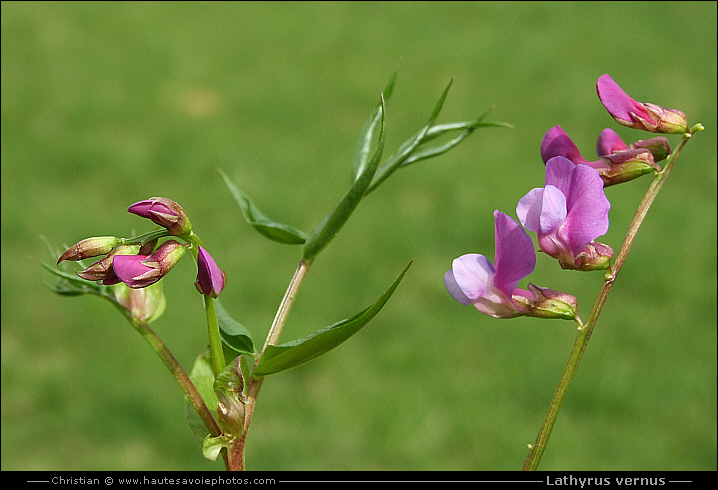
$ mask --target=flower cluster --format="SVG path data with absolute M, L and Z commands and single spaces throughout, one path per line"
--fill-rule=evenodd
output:
M 596 149 L 599 160 L 591 161 L 585 158 L 560 126 L 554 126 L 544 135 L 540 151 L 545 167 L 544 186 L 531 190 L 518 201 L 516 213 L 521 225 L 504 213 L 495 210 L 495 252 L 493 265 L 485 256 L 473 253 L 460 256 L 453 261 L 452 267 L 444 276 L 445 286 L 453 298 L 463 305 L 472 305 L 483 313 L 498 318 L 525 316 L 548 318 L 577 319 L 576 299 L 571 295 L 528 284 L 528 291 L 517 287 L 519 282 L 534 271 L 536 256 L 532 241 L 526 230 L 536 233 L 539 250 L 558 260 L 562 268 L 583 271 L 607 269 L 613 256 L 611 247 L 594 240 L 608 232 L 610 203 L 604 192 L 604 187 L 628 181 L 647 173 L 661 170 L 657 163 L 672 153 L 666 137 L 656 137 L 627 145 L 616 132 L 608 128 L 600 133 Z M 615 121 L 624 126 L 656 133 L 684 133 L 688 131 L 687 121 L 683 112 L 664 108 L 654 104 L 638 102 L 626 94 L 609 75 L 605 74 L 597 80 L 597 91 L 600 101 Z
M 174 267 L 186 251 L 196 246 L 196 251 L 198 271 L 195 285 L 200 293 L 216 298 L 220 294 L 226 283 L 226 276 L 206 250 L 200 246 L 185 211 L 178 203 L 166 198 L 157 197 L 138 202 L 130 206 L 129 212 L 148 219 L 166 229 L 159 233 L 151 233 L 132 239 L 119 238 L 113 236 L 93 237 L 82 240 L 65 251 L 58 260 L 58 264 L 64 260 L 75 261 L 101 256 L 103 257 L 76 274 L 84 279 L 110 285 L 122 282 L 134 289 L 147 287 L 157 282 Z M 190 243 L 181 243 L 174 239 L 169 239 L 158 245 L 159 239 L 167 236 L 172 236 Z

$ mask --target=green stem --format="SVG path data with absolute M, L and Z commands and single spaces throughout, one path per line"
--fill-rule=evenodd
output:
M 522 469 L 526 471 L 532 471 L 537 469 L 550 437 L 561 407 L 595 326 L 613 284 L 624 263 L 629 252 L 634 242 L 638 231 L 648 211 L 669 174 L 678 156 L 694 132 L 700 131 L 704 128 L 699 124 L 686 133 L 679 147 L 667 158 L 665 168 L 656 174 L 640 204 L 629 227 L 624 241 L 612 267 L 607 272 L 586 323 L 579 331 L 567 363 L 553 397 L 546 417 L 542 425 L 535 442 L 531 447 Z
M 190 379 L 186 372 L 164 343 L 149 326 L 147 323 L 133 318 L 131 322 L 136 331 L 145 339 L 152 349 L 162 361 L 176 380 L 188 399 L 195 409 L 208 430 L 213 437 L 219 436 L 221 433 L 220 429 L 195 386 Z
M 218 374 L 222 372 L 226 364 L 222 347 L 222 343 L 220 335 L 219 324 L 217 314 L 215 298 L 205 295 L 203 295 L 205 309 L 208 328 L 209 343 L 210 347 L 211 362 L 214 376 L 216 378 Z
M 202 294 L 207 323 L 211 362 L 213 373 L 215 377 L 225 368 L 226 364 L 220 334 L 215 298 Z M 198 235 L 197 236 L 192 230 L 189 234 L 182 237 L 192 245 L 191 249 L 195 263 L 198 262 L 199 247 L 202 243 Z
M 221 431 L 217 423 L 197 389 L 183 368 L 165 344 L 149 326 L 146 322 L 133 317 L 129 312 L 112 298 L 108 297 L 128 319 L 134 328 L 143 338 L 157 355 L 173 376 L 188 400 L 198 414 L 200 418 L 212 437 L 217 437 L 221 435 Z M 225 467 L 229 467 L 229 464 L 226 452 L 222 452 L 225 463 Z

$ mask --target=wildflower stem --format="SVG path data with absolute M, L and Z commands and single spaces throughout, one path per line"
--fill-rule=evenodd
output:
M 118 308 L 123 312 L 137 332 L 142 336 L 168 369 L 184 393 L 187 399 L 196 411 L 212 437 L 216 437 L 222 434 L 218 425 L 196 387 L 190 379 L 186 372 L 165 344 L 149 326 L 147 322 L 141 320 L 133 317 L 127 311 L 122 309 L 121 305 L 117 304 Z M 223 457 L 225 461 L 225 465 L 228 465 L 227 456 L 223 451 Z
M 620 250 L 612 267 L 608 270 L 584 327 L 580 328 L 566 366 L 553 397 L 546 417 L 542 425 L 534 444 L 530 446 L 530 451 L 521 470 L 532 471 L 537 469 L 542 456 L 545 450 L 561 406 L 565 398 L 592 333 L 612 286 L 626 259 L 628 253 L 634 242 L 638 231 L 648 211 L 669 174 L 678 156 L 694 132 L 703 131 L 703 126 L 698 124 L 687 133 L 678 148 L 668 156 L 664 169 L 655 175 L 639 206 L 629 227 Z
M 223 370 L 226 365 L 220 335 L 215 299 L 207 295 L 203 295 L 206 316 L 208 328 L 208 333 L 212 367 L 215 378 Z
M 282 331 L 290 310 L 296 298 L 297 293 L 312 262 L 311 260 L 302 260 L 298 266 L 290 282 L 278 309 L 261 352 L 256 359 L 255 366 L 257 365 L 267 347 L 267 346 L 276 344 Z M 243 431 L 238 444 L 233 447 L 233 460 L 237 462 L 237 469 L 244 469 L 244 450 L 250 424 L 257 401 L 257 399 L 264 377 L 253 377 L 248 390 Z

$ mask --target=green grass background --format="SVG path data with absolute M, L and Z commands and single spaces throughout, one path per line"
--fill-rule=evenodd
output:
M 184 421 L 180 390 L 150 349 L 110 305 L 93 297 L 61 298 L 43 285 L 50 277 L 29 258 L 51 260 L 40 235 L 59 247 L 89 236 L 147 231 L 149 223 L 125 212 L 132 202 L 159 195 L 181 202 L 207 247 L 229 276 L 222 303 L 261 343 L 302 250 L 267 241 L 247 226 L 215 168 L 221 168 L 270 216 L 309 232 L 348 188 L 350 162 L 358 133 L 400 58 L 399 78 L 387 110 L 387 152 L 392 151 L 424 122 L 449 78 L 455 79 L 439 122 L 470 119 L 497 105 L 489 119 L 511 122 L 516 129 L 481 129 L 447 155 L 399 172 L 365 200 L 309 273 L 281 339 L 292 340 L 352 314 L 376 299 L 411 258 L 416 261 L 381 315 L 347 343 L 311 363 L 265 380 L 250 435 L 246 466 L 256 470 L 519 470 L 540 426 L 576 334 L 572 323 L 531 319 L 495 320 L 454 302 L 445 291 L 442 278 L 455 256 L 474 251 L 493 257 L 493 209 L 513 214 L 518 198 L 544 181 L 538 146 L 545 131 L 559 123 L 590 158 L 600 130 L 611 126 L 628 142 L 650 136 L 615 124 L 595 97 L 595 79 L 607 72 L 636 99 L 679 109 L 706 127 L 687 147 L 649 214 L 600 319 L 540 467 L 546 470 L 716 470 L 716 2 L 459 2 L 304 3 L 144 2 L 2 2 L 2 470 L 77 470 L 222 469 L 222 464 L 204 460 Z M 194 288 L 194 265 L 183 260 L 165 281 L 168 311 L 153 325 L 187 369 L 207 343 L 201 301 Z M 530 281 L 574 294 L 585 318 L 603 275 L 563 271 L 543 254 Z M 650 177 L 609 189 L 611 229 L 602 240 L 617 249 Z

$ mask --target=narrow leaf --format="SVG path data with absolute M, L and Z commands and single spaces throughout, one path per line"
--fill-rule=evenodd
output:
M 374 179 L 368 192 L 374 189 L 400 167 L 403 162 L 424 140 L 426 135 L 430 130 L 437 118 L 442 108 L 450 88 L 453 83 L 453 79 L 451 79 L 443 91 L 435 105 L 427 122 L 415 135 L 404 143 L 400 147 L 376 172 Z
M 381 101 L 379 136 L 377 147 L 367 165 L 346 193 L 333 209 L 316 227 L 305 243 L 303 259 L 312 260 L 334 237 L 346 222 L 365 194 L 372 180 L 381 159 L 384 143 L 384 99 L 382 95 Z
M 268 218 L 255 206 L 250 198 L 240 191 L 223 171 L 218 169 L 219 172 L 240 208 L 245 219 L 250 225 L 267 238 L 285 244 L 303 244 L 306 240 L 306 234 L 300 230 L 291 226 L 279 223 Z
M 383 106 L 382 101 L 379 101 L 373 110 L 365 124 L 358 140 L 353 159 L 352 166 L 352 183 L 358 178 L 366 168 L 369 163 L 372 152 L 371 151 L 374 144 L 377 133 L 376 129 L 381 123 L 383 115 Z M 388 100 L 393 90 L 398 72 L 398 66 L 383 93 L 384 97 L 384 102 Z
M 99 285 L 92 281 L 85 280 L 73 274 L 62 271 L 55 267 L 49 265 L 43 262 L 40 262 L 39 265 L 46 269 L 51 273 L 69 282 L 70 284 L 79 288 L 83 288 L 84 287 L 92 289 L 98 289 Z
M 254 371 L 253 376 L 263 376 L 283 371 L 297 366 L 321 355 L 336 347 L 356 333 L 372 319 L 382 309 L 401 281 L 411 264 L 411 261 L 404 269 L 387 291 L 372 305 L 352 317 L 326 327 L 304 338 L 282 344 L 267 346 Z
M 220 334 L 222 341 L 234 351 L 239 354 L 249 354 L 253 355 L 255 352 L 253 341 L 250 332 L 242 325 L 233 319 L 221 304 L 220 300 L 216 300 L 217 317 L 219 322 Z
M 443 144 L 421 150 L 417 148 L 409 157 L 402 162 L 401 167 L 404 167 L 422 160 L 438 156 L 448 151 L 457 145 L 479 127 L 505 127 L 512 128 L 512 124 L 497 122 L 483 122 L 477 119 L 477 121 L 465 123 L 456 123 L 433 127 L 426 135 L 422 145 L 450 131 L 463 130 L 460 134 L 449 141 Z

